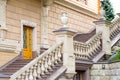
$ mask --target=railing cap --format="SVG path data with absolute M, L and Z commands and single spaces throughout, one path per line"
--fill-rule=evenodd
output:
M 103 19 L 99 19 L 99 20 L 92 22 L 95 23 L 96 25 L 103 24 L 107 24 L 105 25 L 111 24 L 111 22 Z
M 77 33 L 77 32 L 73 30 L 68 27 L 63 27 L 57 30 L 53 31 L 53 33 L 58 34 L 62 34 L 73 35 Z

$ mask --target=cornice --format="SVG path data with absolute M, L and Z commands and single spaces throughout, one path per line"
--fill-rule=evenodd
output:
M 97 19 L 98 19 L 99 16 L 97 16 L 99 15 L 94 12 L 87 9 L 86 10 L 87 6 L 86 8 L 84 4 L 84 6 L 85 8 L 79 6 L 71 3 L 67 1 L 63 0 L 54 0 L 54 3 L 56 3 L 60 5 L 64 6 L 73 10 L 81 13 L 94 18 Z

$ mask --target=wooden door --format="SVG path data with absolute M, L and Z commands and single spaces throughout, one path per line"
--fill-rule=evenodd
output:
M 76 71 L 77 73 L 74 78 L 73 80 L 87 80 L 85 79 L 86 75 L 85 77 L 85 71 L 80 71 L 78 70 Z
M 32 33 L 33 29 L 30 27 L 24 26 L 23 29 L 23 49 L 24 47 L 23 52 L 23 59 L 32 59 L 33 58 L 32 51 Z

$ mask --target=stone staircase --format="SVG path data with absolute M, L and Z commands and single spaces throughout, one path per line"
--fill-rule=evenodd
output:
M 33 60 L 28 60 L 18 59 L 16 60 L 4 68 L 0 70 L 0 80 L 9 80 L 10 76 L 12 75 L 23 67 L 31 61 Z M 36 77 L 36 80 L 53 80 L 53 78 L 57 79 L 57 78 L 66 71 L 66 68 L 62 66 L 64 64 L 60 61 L 56 63 L 55 63 L 53 67 L 52 65 L 51 69 L 47 69 L 49 70 L 43 74 L 45 75 L 41 75 L 41 77 Z M 60 73 L 61 71 L 61 74 Z
M 74 53 L 77 60 L 82 60 L 87 61 L 91 60 L 92 62 L 94 58 L 96 58 L 97 54 L 98 56 L 100 52 L 102 54 L 103 53 L 102 48 L 102 44 L 101 40 L 102 38 L 102 34 L 101 33 L 97 33 L 97 34 L 92 35 L 90 39 L 85 42 L 74 41 L 74 45 L 73 43 L 74 47 Z
M 30 62 L 26 60 L 25 63 L 21 63 L 24 62 L 24 61 L 16 60 L 16 62 L 11 63 L 14 65 L 10 65 L 4 69 L 0 71 L 1 73 L 7 75 L 10 79 L 8 80 L 54 80 L 61 76 L 60 75 L 64 74 L 67 69 L 68 68 L 64 67 L 62 63 L 63 63 L 65 57 L 64 56 L 64 42 L 60 42 L 55 45 L 54 45 L 47 50 L 45 51 L 40 55 Z M 103 33 L 99 32 L 95 33 L 95 30 L 91 32 L 92 33 L 81 35 L 82 36 L 83 36 L 85 41 L 82 40 L 82 42 L 78 41 L 73 41 L 72 48 L 73 46 L 74 52 L 75 60 L 80 61 L 90 61 L 91 63 L 96 62 L 106 54 L 104 50 L 103 49 L 103 45 L 104 45 L 102 41 L 103 41 Z M 110 47 L 114 46 L 114 45 L 120 38 L 119 34 L 120 32 L 120 17 L 118 20 L 110 25 L 109 24 L 110 30 L 110 35 L 109 37 L 111 41 L 111 45 Z M 19 66 L 15 66 L 19 64 L 17 63 L 21 64 Z M 77 36 L 76 38 L 78 38 Z M 71 55 L 70 57 L 72 57 Z
M 103 42 L 104 38 L 103 40 L 103 34 L 105 33 L 103 33 L 98 30 L 96 34 L 94 29 L 91 33 L 83 34 L 78 34 L 74 37 L 74 41 L 75 40 L 73 44 L 74 46 L 74 53 L 77 60 L 89 61 L 90 60 L 94 62 L 96 62 L 105 55 L 106 56 L 106 51 L 104 51 L 103 46 L 104 46 Z M 114 45 L 115 47 L 115 43 L 118 42 L 119 38 L 120 40 L 120 18 L 117 19 L 117 20 L 113 22 L 108 25 L 107 26 L 109 30 L 109 33 L 110 45 L 112 49 Z M 107 55 L 109 57 L 110 55 Z M 103 27 L 102 25 L 101 27 Z M 104 27 L 106 27 L 105 25 Z M 110 54 L 112 55 L 114 54 Z M 107 44 L 107 41 L 106 42 Z
M 59 43 L 61 44 L 57 44 L 52 47 L 46 51 L 44 52 L 40 55 L 34 59 L 29 63 L 23 67 L 19 70 L 18 70 L 11 76 L 10 76 L 9 80 L 53 80 L 50 78 L 57 78 L 66 71 L 66 69 L 63 65 L 62 62 L 63 64 L 62 55 L 62 47 L 63 43 Z M 58 72 L 61 71 L 61 73 Z M 55 73 L 57 74 L 54 74 Z
M 31 61 L 32 60 L 27 60 L 19 59 L 17 60 L 16 60 L 12 63 L 4 68 L 5 69 L 0 70 L 0 74 L 2 74 L 10 76 L 20 69 Z

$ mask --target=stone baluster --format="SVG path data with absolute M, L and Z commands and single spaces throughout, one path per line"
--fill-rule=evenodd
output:
M 21 76 L 22 75 L 18 76 L 17 80 L 21 80 Z
M 45 67 L 45 71 L 47 74 L 48 70 L 48 56 L 46 56 L 45 59 L 45 65 L 44 63 Z
M 78 45 L 81 46 L 81 50 L 80 48 L 81 52 L 80 50 L 81 53 L 79 54 L 83 54 L 83 44 L 79 45 L 81 44 Z
M 29 74 L 28 76 L 28 71 L 26 71 L 25 74 L 25 80 L 29 80 L 29 76 L 28 78 Z
M 93 49 L 92 48 L 92 42 L 90 42 L 90 51 L 91 53 Z
M 108 26 L 109 24 L 110 26 L 110 22 L 109 22 L 105 20 L 99 20 L 94 22 L 96 25 L 96 33 L 102 32 L 102 51 L 105 51 L 107 53 L 105 54 L 111 55 L 111 47 L 110 34 L 110 30 Z
M 82 49 L 80 49 L 81 47 L 77 42 L 76 44 L 76 49 L 75 49 L 77 54 L 79 55 L 82 51 Z
M 96 45 L 96 50 L 99 49 L 99 40 L 97 38 Z
M 97 39 L 95 39 L 93 44 L 93 48 L 95 49 L 93 49 L 94 53 L 95 54 L 97 50 Z
M 48 67 L 49 70 L 53 68 L 50 67 L 52 66 L 51 57 L 53 56 L 49 55 L 48 61 L 48 65 L 49 69 Z
M 88 54 L 90 54 L 91 50 L 91 46 L 89 42 L 88 44 Z
M 41 74 L 44 75 L 45 74 L 44 70 L 45 72 L 44 61 L 42 61 L 41 64 Z
M 40 78 L 42 77 L 40 76 L 42 71 L 41 70 L 41 66 L 40 68 L 41 62 L 40 60 L 37 65 L 37 77 Z
M 57 49 L 55 52 L 55 64 L 59 63 L 58 62 L 58 58 Z
M 53 52 L 51 60 L 52 64 L 52 68 L 55 64 L 55 56 L 53 55 L 55 55 L 53 51 L 52 54 Z
M 89 44 L 87 44 L 86 47 L 87 52 L 86 55 L 89 53 Z
M 34 64 L 33 71 L 33 80 L 36 80 L 37 74 L 37 69 L 36 71 L 37 67 L 36 68 L 37 64 L 36 66 Z
M 61 61 L 62 54 L 61 53 L 61 47 L 58 51 L 58 61 Z
M 30 68 L 29 73 L 29 80 L 33 80 L 33 69 L 32 71 L 33 68 L 34 67 Z
M 24 75 L 21 75 L 21 80 L 25 80 Z

